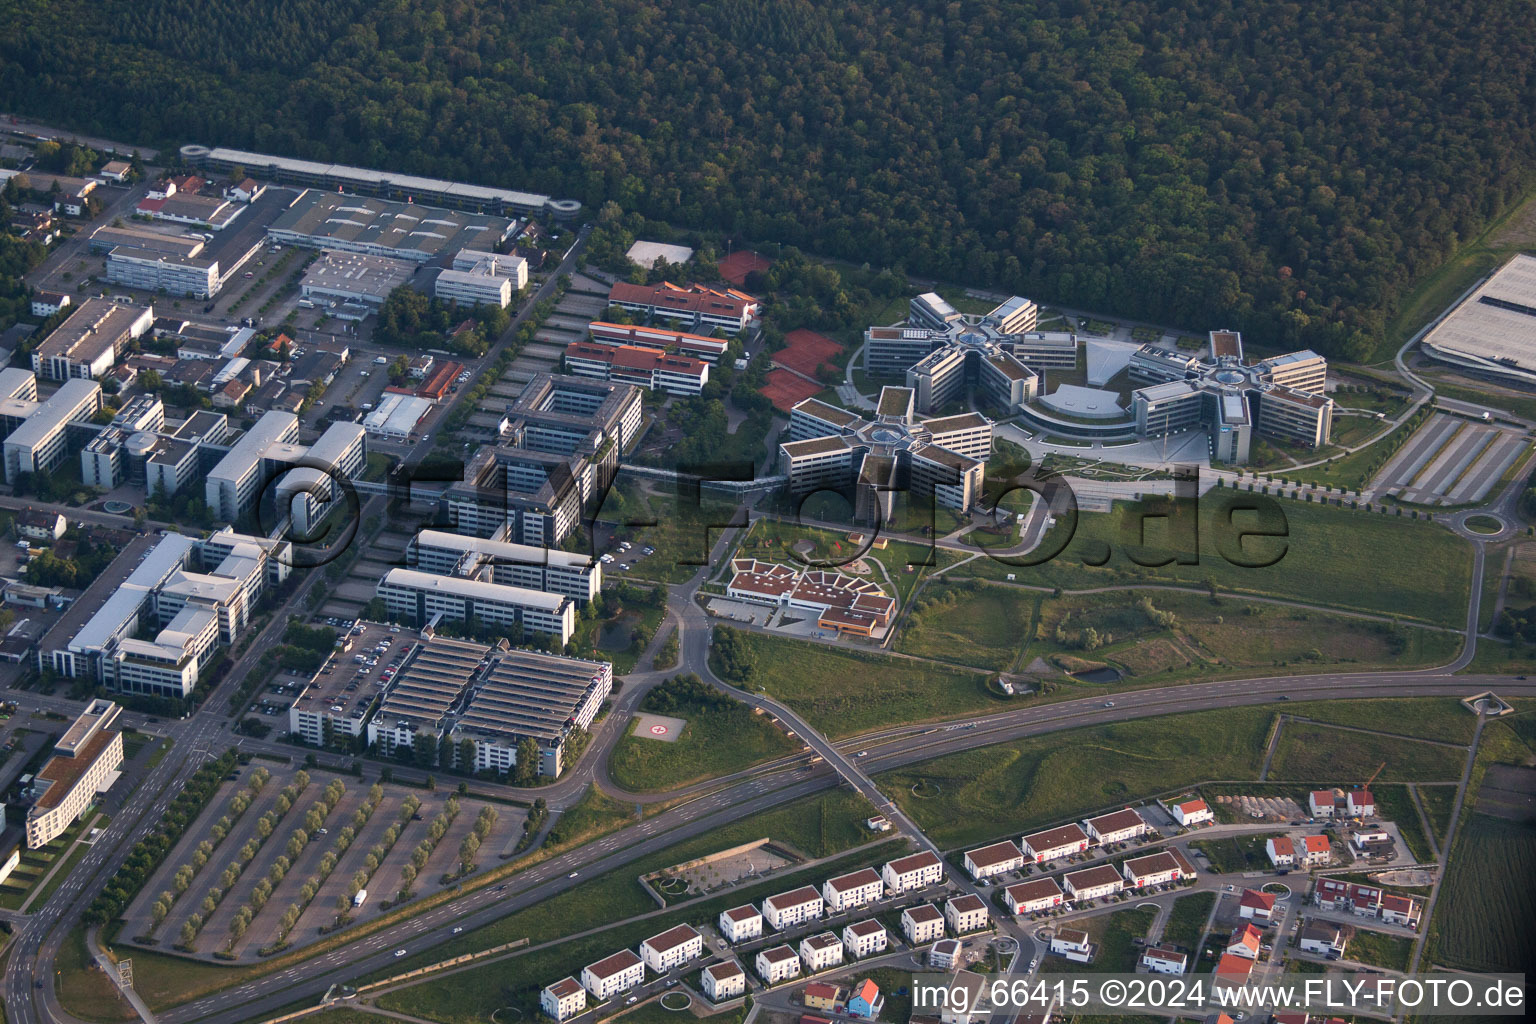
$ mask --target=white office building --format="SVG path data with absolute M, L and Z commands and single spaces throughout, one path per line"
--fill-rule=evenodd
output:
M 562 646 L 569 642 L 575 628 L 575 603 L 566 596 L 452 576 L 444 576 L 396 567 L 389 571 L 377 585 L 376 596 L 383 600 L 391 617 L 425 627 L 439 617 L 450 622 L 480 622 L 487 626 L 517 631 L 519 639 L 527 633 L 542 633 L 554 635 Z

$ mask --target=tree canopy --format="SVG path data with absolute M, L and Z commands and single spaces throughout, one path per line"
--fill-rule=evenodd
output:
M 996 286 L 1055 303 L 1193 327 L 1232 326 L 1265 343 L 1311 345 L 1331 354 L 1363 355 L 1377 342 L 1403 291 L 1529 187 L 1536 103 L 1529 4 L 1520 0 L 1404 0 L 1388 5 L 1328 0 L 916 0 L 895 6 L 858 0 L 503 0 L 272 0 L 255 11 L 237 0 L 0 0 L 0 91 L 16 109 L 79 129 L 159 143 L 196 141 L 549 192 L 597 207 L 607 200 L 661 219 L 953 281 Z

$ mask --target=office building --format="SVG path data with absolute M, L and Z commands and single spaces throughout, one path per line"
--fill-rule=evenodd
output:
M 123 757 L 122 733 L 111 729 L 122 708 L 109 700 L 95 699 L 74 721 L 56 744 L 52 756 L 36 774 L 30 790 L 35 796 L 26 816 L 26 844 L 31 850 L 43 847 L 60 835 L 93 804 L 99 792 L 105 791 L 116 779 Z
M 106 279 L 113 283 L 172 296 L 205 299 L 218 295 L 223 284 L 218 261 L 202 257 L 155 252 L 140 247 L 120 246 L 109 250 L 105 263 Z
M 587 326 L 591 343 L 612 346 L 631 346 L 656 349 L 701 360 L 714 366 L 728 350 L 730 342 L 709 336 L 667 329 L 663 327 L 641 326 L 600 321 L 593 321 Z
M 275 515 L 294 514 L 296 524 L 318 522 L 341 495 L 335 476 L 351 479 L 366 467 L 366 431 L 356 423 L 334 422 L 311 447 L 297 443 L 299 422 L 293 414 L 276 410 L 265 413 L 230 449 L 207 476 L 205 487 L 207 505 L 222 522 L 236 522 L 256 510 L 266 491 L 271 489 Z
M 14 484 L 19 475 L 54 471 L 68 456 L 72 446 L 82 446 L 94 432 L 88 423 L 101 407 L 101 388 L 94 380 L 73 378 L 67 380 L 43 402 L 37 403 L 18 398 L 10 398 L 0 401 L 0 429 L 6 430 L 3 446 L 6 480 Z
M 32 353 L 32 369 L 40 377 L 61 381 L 73 378 L 98 379 L 114 366 L 130 342 L 149 330 L 154 320 L 154 307 L 118 303 L 102 298 L 85 299 L 72 314 L 42 341 Z
M 740 333 L 756 317 L 760 304 L 756 298 L 732 288 L 717 289 L 698 284 L 691 284 L 685 287 L 666 282 L 655 285 L 638 285 L 620 281 L 611 286 L 609 302 L 637 315 L 649 322 L 659 319 L 668 321 L 686 329 L 709 331 L 720 329 L 730 333 Z
M 612 380 L 635 385 L 650 390 L 662 390 L 673 394 L 700 395 L 709 378 L 709 365 L 701 360 L 636 346 L 610 346 L 578 341 L 568 345 L 564 354 L 565 369 L 571 374 L 601 380 Z
M 598 560 L 577 553 L 431 530 L 421 530 L 411 538 L 406 549 L 407 564 L 421 571 L 442 575 L 453 575 L 567 596 L 583 604 L 596 598 L 601 590 L 602 566 Z
M 437 298 L 469 305 L 487 304 L 505 308 L 528 283 L 528 264 L 524 258 L 465 248 L 455 256 L 450 267 L 440 272 L 434 285 L 434 293 Z
M 575 628 L 575 605 L 570 597 L 460 577 L 439 575 L 396 567 L 387 572 L 376 587 L 376 596 L 384 602 L 391 618 L 424 627 L 438 621 L 474 623 L 506 631 L 520 639 L 532 633 L 548 634 L 556 638 L 561 646 L 569 642 Z

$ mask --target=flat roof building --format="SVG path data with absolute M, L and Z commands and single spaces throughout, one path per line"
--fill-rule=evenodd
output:
M 85 299 L 72 314 L 42 341 L 32 353 L 32 368 L 39 376 L 56 380 L 75 378 L 98 379 L 114 366 L 130 342 L 149 330 L 154 320 L 154 307 L 118 303 L 102 298 Z
M 563 646 L 569 642 L 575 627 L 575 604 L 566 596 L 460 577 L 440 575 L 396 567 L 387 572 L 376 587 L 376 596 L 383 600 L 392 617 L 424 627 L 438 620 L 466 623 L 479 622 L 494 628 L 516 631 L 514 635 L 521 639 L 531 633 L 551 634 Z
M 32 787 L 36 797 L 27 812 L 26 829 L 28 847 L 34 849 L 44 846 L 62 833 L 116 780 L 123 756 L 122 734 L 110 728 L 122 709 L 111 701 L 98 698 L 92 701 L 66 731 L 55 747 L 53 755 L 36 774 Z
M 419 264 L 461 249 L 493 249 L 511 235 L 514 224 L 505 218 L 479 213 L 466 213 L 416 204 L 306 189 L 268 228 L 268 235 L 274 241 L 313 248 L 393 258 Z
M 1470 294 L 1425 337 L 1421 344 L 1425 353 L 1441 361 L 1479 373 L 1527 382 L 1536 382 L 1536 257 L 1524 253 L 1516 254 Z
M 306 269 L 299 288 L 304 298 L 358 303 L 375 308 L 379 308 L 394 290 L 408 283 L 416 270 L 416 263 L 401 259 L 332 250 L 326 250 Z
M 70 449 L 70 428 L 72 424 L 85 425 L 101 407 L 101 388 L 91 379 L 73 378 L 65 380 L 55 393 L 39 404 L 12 397 L 0 403 L 0 424 L 16 424 L 5 436 L 3 448 L 6 481 L 14 484 L 20 475 L 52 471 L 65 461 Z M 19 422 L 13 417 L 24 416 Z

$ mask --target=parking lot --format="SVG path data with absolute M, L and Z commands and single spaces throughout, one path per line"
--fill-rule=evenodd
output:
M 1440 413 L 1430 416 L 1373 481 L 1379 493 L 1389 494 L 1407 502 L 1436 505 L 1459 505 L 1481 501 L 1526 449 L 1529 440 L 1517 430 Z

